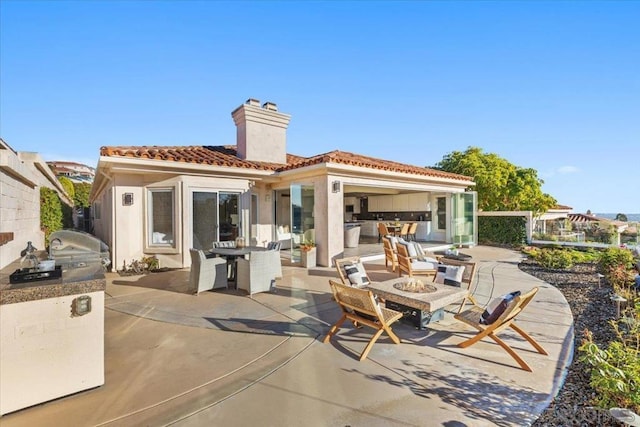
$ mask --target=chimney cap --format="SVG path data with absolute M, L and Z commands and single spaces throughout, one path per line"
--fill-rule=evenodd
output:
M 249 98 L 245 103 L 245 104 L 255 106 L 260 106 L 260 101 L 257 99 L 253 98 Z
M 267 101 L 262 106 L 262 108 L 267 110 L 274 111 L 278 111 L 277 106 L 275 103 Z

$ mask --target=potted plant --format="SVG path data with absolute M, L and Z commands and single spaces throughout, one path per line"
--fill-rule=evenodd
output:
M 305 241 L 300 245 L 301 255 L 301 262 L 303 267 L 307 268 L 316 267 L 316 247 L 314 242 L 310 241 Z

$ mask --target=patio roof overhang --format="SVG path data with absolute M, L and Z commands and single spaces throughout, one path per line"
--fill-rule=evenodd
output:
M 342 179 L 345 187 L 351 192 L 361 192 L 371 194 L 397 194 L 405 192 L 429 191 L 462 192 L 476 184 L 470 179 L 461 179 L 419 174 L 415 174 L 328 162 L 277 172 L 272 170 L 220 166 L 181 162 L 171 162 L 164 160 L 100 156 L 95 179 L 90 196 L 92 201 L 101 193 L 115 172 L 138 174 L 165 174 L 246 179 L 273 185 L 283 182 L 325 175 Z

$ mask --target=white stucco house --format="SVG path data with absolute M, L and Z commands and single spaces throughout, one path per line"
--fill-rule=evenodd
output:
M 317 247 L 317 264 L 327 266 L 344 252 L 344 223 L 357 219 L 366 233 L 373 235 L 378 218 L 420 221 L 420 240 L 468 244 L 476 244 L 476 194 L 470 190 L 474 184 L 470 177 L 339 151 L 304 157 L 288 154 L 286 134 L 291 116 L 278 111 L 276 104 L 249 99 L 231 113 L 237 129 L 237 144 L 221 146 L 164 146 L 102 147 L 91 195 L 94 234 L 109 245 L 114 266 L 119 269 L 126 262 L 155 254 L 164 267 L 186 267 L 190 265 L 189 247 L 209 249 L 213 241 L 234 239 L 242 235 L 247 243 L 261 245 L 277 239 L 292 249 L 292 259 L 295 263 L 298 245 L 305 240 L 313 240 Z

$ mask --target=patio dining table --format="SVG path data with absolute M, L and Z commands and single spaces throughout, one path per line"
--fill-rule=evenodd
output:
M 236 259 L 239 257 L 244 256 L 257 251 L 267 251 L 267 248 L 260 246 L 246 246 L 242 247 L 235 247 L 231 248 L 227 247 L 217 248 L 212 248 L 207 252 L 213 256 L 218 255 L 225 258 L 227 262 L 229 274 L 228 279 L 229 283 L 236 284 Z

